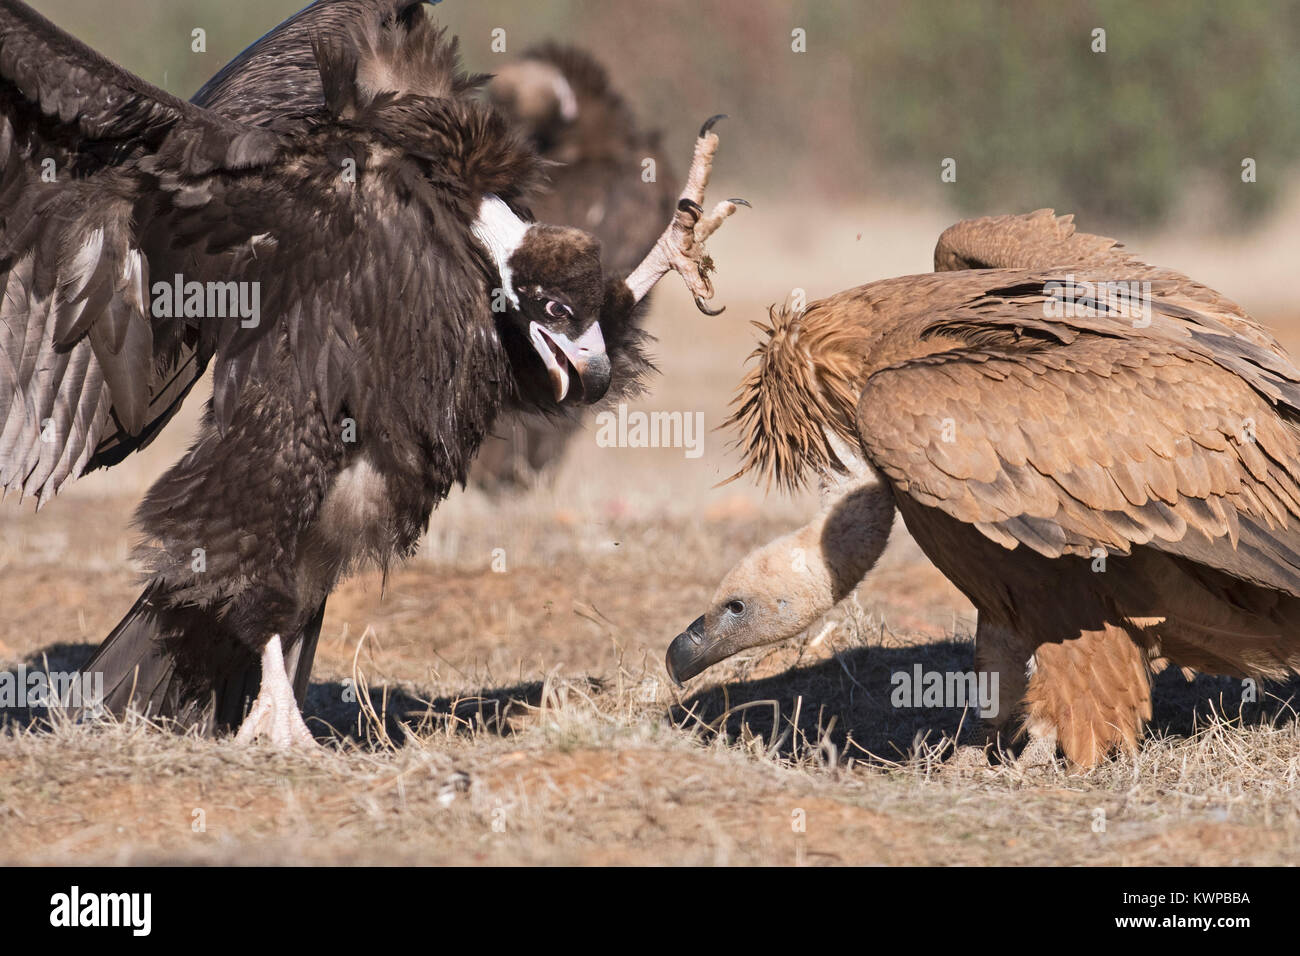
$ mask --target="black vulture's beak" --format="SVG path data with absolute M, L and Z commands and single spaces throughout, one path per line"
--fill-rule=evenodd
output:
M 593 322 L 587 331 L 574 340 L 562 333 L 545 327 L 534 320 L 529 329 L 530 339 L 546 368 L 554 390 L 556 403 L 593 404 L 604 396 L 610 385 L 611 367 L 599 322 Z
M 726 655 L 716 655 L 716 646 L 705 631 L 704 617 L 702 616 L 692 622 L 685 631 L 678 635 L 670 644 L 666 654 L 666 669 L 671 679 L 680 687 L 687 680 L 695 676 Z

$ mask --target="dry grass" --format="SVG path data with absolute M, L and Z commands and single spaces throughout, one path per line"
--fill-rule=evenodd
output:
M 791 687 L 775 692 L 783 729 L 772 742 L 771 729 L 732 721 L 733 734 L 716 734 L 708 714 L 674 722 L 662 694 L 646 694 L 648 674 L 621 670 L 602 686 L 580 678 L 544 677 L 540 683 L 485 695 L 501 707 L 467 706 L 472 693 L 444 697 L 397 744 L 375 727 L 305 758 L 166 734 L 137 722 L 95 728 L 62 726 L 50 731 L 8 731 L 0 748 L 0 858 L 12 863 L 486 863 L 1203 864 L 1236 865 L 1292 862 L 1300 845 L 1300 812 L 1294 794 L 1300 749 L 1294 722 L 1212 720 L 1190 735 L 1157 736 L 1131 761 L 1116 762 L 1083 777 L 1008 767 L 977 771 L 949 769 L 937 759 L 943 740 L 922 744 L 889 762 L 875 761 L 797 718 L 801 696 Z M 821 700 L 822 711 L 840 711 L 846 700 Z M 792 823 L 802 811 L 807 830 L 795 833 Z M 1093 829 L 1103 812 L 1105 832 Z
M 438 509 L 423 555 L 392 575 L 385 596 L 374 574 L 352 579 L 331 599 L 307 713 L 325 748 L 305 758 L 167 734 L 140 724 L 46 729 L 11 711 L 0 731 L 0 861 L 7 863 L 741 863 L 1256 864 L 1293 862 L 1300 847 L 1300 745 L 1290 685 L 1241 710 L 1231 681 L 1161 675 L 1154 728 L 1140 753 L 1081 776 L 1009 765 L 975 771 L 944 761 L 955 741 L 971 740 L 973 719 L 955 710 L 894 709 L 887 701 L 895 669 L 970 669 L 973 611 L 899 529 L 881 564 L 854 599 L 798 641 L 729 661 L 679 694 L 665 680 L 661 658 L 669 639 L 704 608 L 716 581 L 747 550 L 803 520 L 811 504 L 736 485 L 711 487 L 735 466 L 720 435 L 711 434 L 700 460 L 674 450 L 605 449 L 580 441 L 552 484 L 510 501 L 460 494 Z M 752 222 L 716 238 L 717 261 L 744 264 L 718 278 L 724 318 L 699 318 L 677 289 L 663 292 L 655 325 L 665 373 L 643 408 L 702 411 L 710 428 L 719 422 L 751 341 L 746 321 L 799 284 L 813 297 L 881 275 L 923 271 L 944 216 L 928 213 L 890 221 L 872 209 L 783 215 L 758 209 Z M 75 667 L 129 606 L 139 586 L 128 560 L 130 510 L 153 475 L 180 454 L 194 411 L 155 447 L 110 474 L 88 477 L 38 517 L 9 503 L 0 514 L 0 665 Z M 1174 265 L 1233 261 L 1238 249 L 1155 257 Z M 1204 275 L 1256 308 L 1240 276 Z M 505 551 L 506 573 L 489 570 L 496 548 Z M 1273 302 L 1277 292 L 1260 286 L 1258 302 Z M 1294 346 L 1296 325 L 1284 324 L 1282 336 Z
M 383 602 L 374 579 L 351 581 L 333 601 L 307 711 L 323 752 L 304 757 L 169 734 L 136 721 L 96 726 L 30 725 L 16 714 L 0 737 L 0 859 L 7 863 L 662 863 L 851 864 L 1282 863 L 1300 851 L 1300 737 L 1292 710 L 1274 699 L 1229 716 L 1215 711 L 1223 682 L 1161 677 L 1157 727 L 1139 755 L 1081 776 L 1009 765 L 974 772 L 943 762 L 971 720 L 958 710 L 897 710 L 888 703 L 890 672 L 920 663 L 931 670 L 970 668 L 969 612 L 901 534 L 869 589 L 797 642 L 732 660 L 683 695 L 665 681 L 659 657 L 668 638 L 707 596 L 708 584 L 743 550 L 777 530 L 768 518 L 624 523 L 616 529 L 624 552 L 595 555 L 596 539 L 585 528 L 555 523 L 546 539 L 572 544 L 501 575 L 459 568 L 455 559 L 422 559 L 396 575 Z M 6 620 L 84 622 L 86 636 L 102 633 L 130 598 L 129 574 L 107 563 L 71 575 L 57 558 L 48 565 L 10 565 L 1 585 Z M 49 631 L 7 628 L 9 659 L 66 668 L 90 651 L 91 641 L 51 641 Z M 643 559 L 673 544 L 671 568 Z M 466 520 L 461 547 L 476 550 L 473 523 Z M 791 826 L 802 810 L 806 832 Z

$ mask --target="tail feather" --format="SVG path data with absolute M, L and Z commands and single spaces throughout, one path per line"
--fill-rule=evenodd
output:
M 143 592 L 133 606 L 81 669 L 84 674 L 102 674 L 104 691 L 103 708 L 119 717 L 130 708 L 148 716 L 176 719 L 179 701 L 173 691 L 178 663 L 162 642 L 163 630 L 153 604 L 156 588 L 150 587 Z
M 184 729 L 197 727 L 204 736 L 237 729 L 260 687 L 260 661 L 246 646 L 235 640 L 209 611 L 196 607 L 175 608 L 165 603 L 156 584 L 144 591 L 129 611 L 81 669 L 82 674 L 102 674 L 103 709 L 119 717 L 132 709 L 151 718 L 167 720 Z M 300 635 L 284 635 L 286 667 L 301 707 L 305 698 L 325 608 L 323 601 Z

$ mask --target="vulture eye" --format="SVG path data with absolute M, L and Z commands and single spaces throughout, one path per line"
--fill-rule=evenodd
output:
M 545 307 L 545 311 L 548 316 L 558 319 L 569 318 L 573 317 L 573 311 L 571 307 L 556 300 L 550 298 Z
M 729 613 L 736 616 L 743 614 L 745 610 L 745 605 L 743 601 L 737 600 L 732 600 L 727 604 L 726 608 Z

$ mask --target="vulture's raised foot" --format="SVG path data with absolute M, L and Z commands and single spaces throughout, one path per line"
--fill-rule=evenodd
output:
M 720 139 L 711 128 L 724 116 L 720 114 L 706 121 L 696 142 L 692 164 L 672 221 L 648 255 L 626 281 L 636 301 L 640 301 L 669 270 L 682 276 L 700 311 L 710 315 L 720 314 L 722 310 L 711 310 L 704 304 L 715 295 L 709 275 L 714 268 L 704 244 L 740 206 L 750 207 L 750 203 L 742 199 L 730 199 L 718 202 L 707 215 L 704 210 L 705 193 Z
M 276 749 L 316 748 L 316 741 L 301 716 L 292 685 L 284 668 L 283 652 L 279 635 L 273 635 L 262 652 L 262 678 L 259 693 L 237 733 L 235 742 L 248 745 L 260 737 L 266 737 Z

